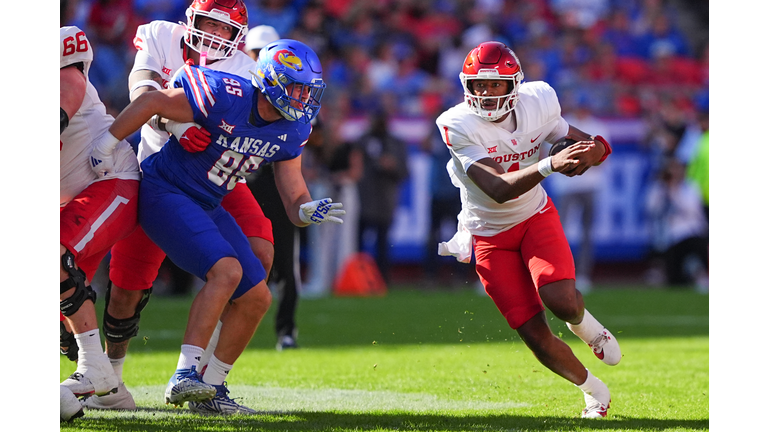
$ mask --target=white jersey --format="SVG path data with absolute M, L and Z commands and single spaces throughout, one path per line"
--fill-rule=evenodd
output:
M 114 121 L 113 117 L 106 112 L 106 108 L 100 100 L 97 91 L 88 79 L 88 71 L 93 58 L 93 52 L 90 44 L 83 31 L 74 26 L 60 27 L 60 68 L 83 62 L 83 71 L 86 77 L 86 92 L 80 108 L 70 120 L 68 127 L 60 134 L 60 206 L 64 206 L 93 182 L 113 179 L 140 180 L 139 163 L 134 152 L 129 143 L 124 140 L 119 142 L 114 152 L 114 172 L 106 177 L 97 176 L 91 168 L 89 160 L 94 141 L 107 131 Z
M 150 70 L 159 74 L 162 78 L 164 89 L 172 85 L 174 74 L 185 65 L 184 53 L 187 46 L 183 40 L 186 26 L 158 20 L 138 27 L 134 42 L 137 52 L 131 73 L 140 70 Z M 251 80 L 251 71 L 255 72 L 255 61 L 243 52 L 237 51 L 234 56 L 207 64 L 208 68 L 238 75 L 247 79 Z M 140 161 L 160 150 L 169 138 L 169 134 L 161 131 L 156 131 L 146 124 L 141 128 L 141 141 L 138 147 L 138 157 Z
M 539 81 L 521 84 L 519 91 L 519 99 L 512 114 L 501 123 L 488 122 L 472 112 L 464 101 L 451 108 L 438 117 L 436 123 L 452 157 L 447 166 L 453 184 L 460 189 L 462 210 L 459 216 L 460 230 L 462 225 L 471 235 L 492 236 L 507 230 L 531 217 L 546 204 L 547 194 L 540 184 L 518 197 L 499 204 L 483 192 L 466 174 L 467 169 L 478 160 L 490 157 L 500 164 L 506 172 L 520 170 L 538 163 L 542 144 L 546 141 L 551 142 L 567 134 L 569 126 L 562 116 L 556 93 L 547 83 Z M 512 130 L 514 126 L 511 115 L 515 116 L 516 127 Z

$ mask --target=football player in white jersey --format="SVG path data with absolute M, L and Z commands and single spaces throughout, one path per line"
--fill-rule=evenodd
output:
M 121 140 L 112 156 L 113 172 L 107 176 L 99 177 L 91 170 L 89 159 L 93 144 L 110 126 L 114 120 L 107 112 L 87 74 L 93 59 L 93 50 L 84 32 L 76 26 L 60 27 L 60 286 L 60 305 L 62 317 L 62 331 L 65 321 L 74 335 L 67 348 L 72 354 L 76 349 L 77 370 L 60 385 L 67 388 L 61 390 L 61 419 L 68 420 L 82 414 L 71 398 L 105 394 L 116 391 L 118 380 L 101 345 L 94 303 L 96 294 L 89 285 L 100 263 L 114 243 L 130 234 L 137 226 L 137 200 L 140 178 L 138 161 L 129 143 Z
M 458 217 L 458 231 L 452 240 L 439 245 L 439 254 L 456 256 L 460 261 L 469 262 L 473 247 L 476 259 L 476 270 L 487 292 L 507 321 L 543 365 L 583 390 L 586 404 L 581 416 L 588 418 L 605 417 L 611 400 L 607 386 L 584 367 L 566 343 L 552 333 L 546 319 L 544 305 L 588 345 L 605 364 L 616 365 L 622 357 L 615 337 L 585 309 L 582 296 L 575 287 L 575 271 L 573 258 L 556 210 L 540 183 L 546 176 L 556 172 L 570 177 L 583 174 L 589 168 L 602 163 L 611 152 L 609 144 L 601 137 L 594 137 L 568 124 L 561 116 L 559 103 L 554 90 L 544 82 L 523 82 L 523 74 L 517 55 L 501 42 L 484 42 L 471 50 L 465 60 L 460 77 L 466 100 L 438 116 L 436 123 L 451 155 L 447 167 L 454 185 L 460 189 L 462 210 Z M 539 157 L 544 141 L 554 142 L 565 135 L 578 142 L 551 157 Z
M 231 73 L 250 79 L 255 62 L 238 48 L 248 29 L 247 8 L 242 0 L 194 0 L 186 11 L 187 25 L 155 20 L 138 28 L 134 42 L 137 51 L 134 65 L 129 77 L 130 100 L 134 100 L 144 92 L 167 88 L 177 70 L 189 62 L 201 65 L 204 57 L 206 67 Z M 112 250 L 108 288 L 103 322 L 108 356 L 120 380 L 117 393 L 89 399 L 85 406 L 95 409 L 135 409 L 133 398 L 122 381 L 122 370 L 130 339 L 137 335 L 141 311 L 147 304 L 153 283 L 166 254 L 148 238 L 140 226 L 131 236 L 118 243 Z M 222 206 L 233 216 L 248 238 L 254 252 L 269 274 L 274 254 L 272 226 L 245 183 L 241 181 L 222 202 Z M 199 129 L 157 118 L 142 127 L 138 155 L 139 162 L 160 150 L 169 137 L 168 131 L 179 129 L 175 134 L 182 144 L 195 145 L 182 139 L 185 134 L 193 139 Z M 218 340 L 221 321 L 199 366 L 204 368 Z M 260 309 L 267 309 L 271 303 L 271 296 L 266 291 Z

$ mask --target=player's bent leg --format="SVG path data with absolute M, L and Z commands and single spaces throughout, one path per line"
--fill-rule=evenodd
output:
M 122 289 L 109 281 L 105 298 L 105 310 L 103 320 L 103 326 L 107 343 L 107 351 L 110 358 L 121 358 L 125 356 L 130 339 L 138 334 L 141 313 L 149 301 L 152 289 L 135 291 Z
M 567 322 L 577 322 L 581 321 L 584 308 L 584 304 L 582 295 L 575 287 L 575 281 L 572 279 L 564 279 L 538 287 L 538 291 L 544 305 L 558 318 Z
M 601 324 L 585 309 L 583 314 L 583 318 L 580 322 L 574 323 L 567 322 L 568 328 L 592 349 L 595 356 L 606 364 L 612 366 L 618 364 L 622 357 L 620 347 L 616 339 L 609 330 Z
M 614 336 L 585 309 L 582 295 L 575 287 L 574 279 L 565 279 L 545 285 L 539 288 L 539 293 L 544 303 L 552 312 L 556 316 L 566 322 L 568 328 L 583 341 L 590 346 L 595 356 L 608 365 L 617 365 L 621 359 L 621 351 L 619 345 Z
M 94 394 L 99 395 L 114 392 L 118 384 L 117 379 L 101 346 L 94 304 L 96 297 L 95 293 L 87 283 L 85 273 L 75 266 L 74 255 L 62 245 L 61 250 L 61 259 L 60 308 L 63 315 L 68 319 L 78 346 L 78 363 L 76 371 L 61 384 L 66 387 L 77 397 L 87 397 Z
M 84 402 L 84 406 L 90 409 L 123 410 L 136 410 L 136 405 L 134 399 L 122 380 L 122 367 L 130 339 L 138 334 L 140 313 L 148 302 L 151 290 L 132 291 L 120 289 L 109 281 L 107 289 L 103 321 L 103 328 L 105 335 L 108 357 L 119 382 L 116 392 L 107 395 L 90 397 Z
M 541 311 L 535 315 L 516 330 L 526 345 L 543 365 L 558 375 L 575 384 L 584 383 L 587 377 L 587 371 L 581 362 L 577 359 L 568 345 L 552 333 L 547 323 L 545 312 Z
M 586 406 L 582 411 L 582 418 L 602 418 L 607 416 L 607 411 L 610 407 L 611 398 L 609 388 L 601 381 L 587 370 L 587 378 L 583 384 L 577 385 L 584 393 L 584 397 Z
M 271 305 L 272 297 L 265 281 L 262 281 L 244 294 L 231 302 L 227 312 L 222 318 L 222 325 L 218 345 L 214 353 L 219 360 L 232 365 L 242 353 L 255 333 L 258 326 Z
M 275 250 L 274 250 L 274 246 L 269 240 L 259 237 L 248 237 L 248 240 L 255 255 L 261 262 L 268 277 L 273 266 Z
M 216 262 L 207 274 L 206 282 L 196 296 L 192 303 L 183 342 L 185 344 L 202 347 L 207 346 L 225 306 L 232 296 L 239 283 L 242 276 L 242 268 L 236 258 L 230 257 L 225 257 Z

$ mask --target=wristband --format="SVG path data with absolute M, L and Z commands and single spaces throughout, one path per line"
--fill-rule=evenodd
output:
M 145 87 L 146 86 L 151 87 L 157 90 L 163 90 L 160 84 L 153 80 L 148 79 L 146 80 L 141 80 L 135 83 L 131 87 L 129 91 L 129 100 L 134 100 L 132 95 L 134 91 L 141 87 Z
M 598 164 L 599 164 L 606 160 L 607 157 L 612 153 L 612 149 L 608 142 L 602 136 L 598 135 L 597 135 L 592 138 L 596 141 L 599 141 L 604 144 L 605 148 L 605 153 L 597 163 Z
M 60 134 L 68 127 L 69 121 L 69 117 L 64 109 L 60 107 Z
M 114 135 L 107 130 L 97 141 L 94 146 L 95 150 L 97 150 L 105 154 L 110 154 L 115 148 L 120 141 Z
M 168 120 L 165 126 L 166 131 L 171 134 L 180 139 L 183 134 L 191 127 L 197 126 L 194 122 L 181 123 L 172 120 Z
M 553 173 L 552 162 L 552 158 L 550 157 L 546 157 L 548 158 L 543 159 L 538 162 L 538 170 L 541 175 L 546 178 L 547 177 Z

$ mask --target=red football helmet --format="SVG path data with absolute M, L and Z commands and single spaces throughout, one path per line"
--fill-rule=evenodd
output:
M 233 56 L 238 49 L 239 44 L 248 30 L 248 16 L 246 6 L 243 0 L 194 0 L 186 12 L 187 20 L 184 40 L 186 44 L 194 50 L 200 53 L 206 52 L 209 60 L 213 60 L 227 58 Z M 206 32 L 197 29 L 197 22 L 200 17 L 206 17 L 233 26 L 233 34 L 230 41 Z
M 465 60 L 460 77 L 464 90 L 466 101 L 471 111 L 489 121 L 494 121 L 513 110 L 517 102 L 519 86 L 524 77 L 518 58 L 512 50 L 501 42 L 490 41 L 482 43 L 470 51 Z M 511 84 L 510 92 L 502 96 L 478 96 L 473 93 L 470 81 L 478 79 L 509 80 Z M 483 108 L 482 101 L 490 100 L 496 99 L 495 109 Z

